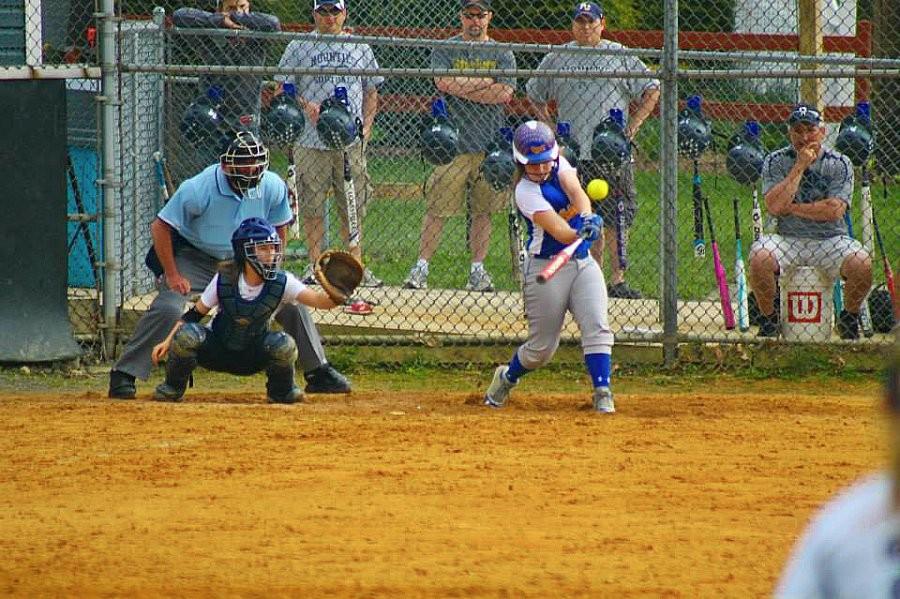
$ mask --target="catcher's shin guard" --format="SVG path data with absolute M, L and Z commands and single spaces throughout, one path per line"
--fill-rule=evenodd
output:
M 165 382 L 158 386 L 154 395 L 154 399 L 165 401 L 181 401 L 191 375 L 197 364 L 197 352 L 206 339 L 207 329 L 196 323 L 188 323 L 181 327 L 173 338 L 166 366 L 166 373 Z
M 268 402 L 273 403 L 294 403 L 303 399 L 303 393 L 294 383 L 294 364 L 297 358 L 298 352 L 294 339 L 283 332 L 273 332 L 267 334 L 263 342 L 263 348 L 270 361 L 266 369 L 267 379 L 266 387 Z

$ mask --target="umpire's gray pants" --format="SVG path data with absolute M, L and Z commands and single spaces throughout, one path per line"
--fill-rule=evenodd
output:
M 185 310 L 188 298 L 169 289 L 162 276 L 157 285 L 158 294 L 137 324 L 135 329 L 114 369 L 145 380 L 149 377 L 151 369 L 151 353 L 154 346 L 163 341 Z M 295 341 L 299 352 L 299 361 L 304 373 L 327 363 L 319 334 L 307 309 L 301 305 L 285 304 L 275 318 Z M 191 282 L 191 292 L 198 294 L 203 291 L 215 275 L 218 261 L 193 247 L 182 247 L 177 250 L 175 258 L 180 273 Z

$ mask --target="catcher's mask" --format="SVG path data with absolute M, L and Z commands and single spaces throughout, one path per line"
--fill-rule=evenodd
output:
M 603 173 L 608 175 L 617 173 L 631 159 L 631 144 L 626 135 L 623 122 L 611 115 L 596 126 L 593 133 L 591 151 L 592 159 Z
M 269 154 L 268 150 L 256 134 L 248 131 L 239 131 L 220 158 L 222 169 L 229 182 L 242 196 L 247 197 L 249 192 L 258 187 L 269 164 Z
M 305 126 L 305 116 L 296 101 L 296 89 L 293 84 L 285 83 L 283 87 L 283 93 L 275 98 L 269 108 L 262 115 L 262 133 L 265 140 L 271 143 L 289 146 L 297 140 L 304 130 Z
M 219 111 L 222 93 L 218 86 L 212 86 L 208 91 L 206 96 L 201 97 L 190 103 L 183 113 L 179 126 L 181 132 L 186 140 L 194 147 L 211 146 L 218 146 L 221 142 L 224 124 L 224 120 Z
M 726 168 L 731 176 L 739 183 L 743 185 L 753 185 L 761 175 L 764 158 L 766 153 L 759 136 L 759 124 L 755 121 L 747 121 L 740 130 L 731 137 L 728 144 L 728 151 L 726 157 Z
M 835 144 L 837 150 L 848 157 L 855 166 L 862 166 L 869 158 L 874 150 L 875 144 L 874 136 L 871 130 L 871 124 L 868 102 L 859 102 L 856 114 L 848 116 L 842 121 Z
M 342 96 L 335 95 L 322 102 L 316 127 L 317 134 L 321 142 L 331 150 L 342 150 L 353 144 L 361 132 L 357 121 L 350 112 L 349 102 Z
M 687 108 L 679 113 L 677 128 L 679 153 L 691 159 L 696 159 L 710 146 L 712 134 L 711 125 L 703 116 L 701 108 L 701 100 L 699 96 L 691 96 L 687 102 Z
M 250 264 L 254 271 L 267 280 L 274 280 L 281 267 L 283 256 L 280 237 L 274 227 L 264 219 L 256 217 L 245 219 L 234 232 L 231 241 L 236 263 L 242 270 L 244 263 Z
M 423 159 L 432 165 L 442 165 L 449 164 L 458 155 L 458 132 L 450 121 L 443 99 L 437 97 L 432 104 L 432 121 L 421 131 L 421 148 Z

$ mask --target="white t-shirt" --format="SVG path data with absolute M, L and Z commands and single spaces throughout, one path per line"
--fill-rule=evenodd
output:
M 822 508 L 812 521 L 795 548 L 775 593 L 779 599 L 848 598 L 861 598 L 872 599 L 897 597 L 900 589 L 900 514 L 894 511 L 892 501 L 893 481 L 889 474 L 881 473 L 864 479 L 838 495 Z
M 281 304 L 292 303 L 296 303 L 296 296 L 307 287 L 290 272 L 285 272 L 286 278 L 285 290 L 281 300 Z M 217 272 L 208 285 L 202 293 L 200 298 L 204 305 L 212 309 L 219 305 L 219 300 L 217 292 L 217 286 L 219 275 Z M 249 285 L 245 279 L 244 274 L 240 273 L 238 281 L 238 291 L 241 298 L 248 301 L 252 300 L 259 296 L 263 288 L 264 284 L 254 285 Z

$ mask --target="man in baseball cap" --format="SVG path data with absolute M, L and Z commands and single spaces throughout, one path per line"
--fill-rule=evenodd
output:
M 322 9 L 336 9 L 340 12 L 345 12 L 346 8 L 344 0 L 315 0 L 314 5 L 314 11 L 318 12 Z
M 854 340 L 859 338 L 860 309 L 871 287 L 872 277 L 871 256 L 859 241 L 848 236 L 844 216 L 850 207 L 853 192 L 854 170 L 849 158 L 824 144 L 826 132 L 821 112 L 814 106 L 799 104 L 792 109 L 787 121 L 790 145 L 770 153 L 763 162 L 762 175 L 764 199 L 768 213 L 777 218 L 776 232 L 762 237 L 751 246 L 749 278 L 760 309 L 760 337 L 777 337 L 780 333 L 780 324 L 774 301 L 777 277 L 798 267 L 805 266 L 815 267 L 830 280 L 841 278 L 844 282 L 844 308 L 837 316 L 837 329 L 842 339 Z

